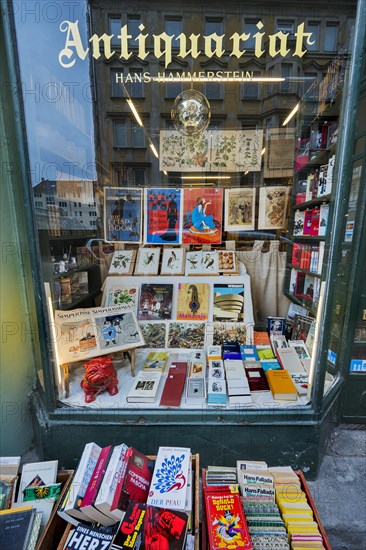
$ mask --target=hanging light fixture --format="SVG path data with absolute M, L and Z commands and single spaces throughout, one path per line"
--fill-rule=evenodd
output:
M 173 104 L 171 111 L 171 117 L 177 130 L 188 136 L 194 136 L 200 134 L 208 127 L 211 116 L 211 112 L 210 105 L 206 97 L 200 92 L 193 89 L 184 91 L 178 95 Z

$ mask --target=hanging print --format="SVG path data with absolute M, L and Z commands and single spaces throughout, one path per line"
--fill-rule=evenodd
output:
M 239 231 L 254 230 L 255 226 L 255 204 L 256 188 L 234 188 L 225 190 L 225 231 L 229 231 L 234 232 Z
M 181 218 L 181 189 L 159 188 L 149 188 L 145 190 L 145 224 L 144 239 L 146 244 L 160 244 L 165 245 L 180 244 L 182 227 Z
M 106 187 L 104 190 L 104 232 L 106 241 L 116 241 L 124 243 L 141 243 L 142 223 L 142 190 L 134 188 L 114 187 Z
M 184 193 L 183 208 L 183 244 L 200 244 L 204 243 L 215 244 L 220 244 L 222 239 L 222 219 L 223 197 L 223 190 L 218 188 L 210 187 L 211 188 L 185 189 Z
M 288 186 L 269 186 L 260 188 L 259 214 L 258 225 L 258 229 L 278 229 L 285 228 L 286 222 L 286 217 L 289 188 Z

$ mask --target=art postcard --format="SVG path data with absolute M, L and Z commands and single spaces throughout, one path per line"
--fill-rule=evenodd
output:
M 220 244 L 222 239 L 222 219 L 223 197 L 223 190 L 218 188 L 211 187 L 203 188 L 185 189 L 184 193 L 183 208 L 183 244 L 201 244 L 205 243 L 212 244 Z
M 160 274 L 163 275 L 184 275 L 185 267 L 185 250 L 182 248 L 173 248 L 163 247 L 163 253 Z
M 136 251 L 134 250 L 115 250 L 112 257 L 111 263 L 109 268 L 108 275 L 130 275 L 133 273 L 133 269 L 135 261 Z
M 186 260 L 185 275 L 217 275 L 219 272 L 218 256 L 218 252 L 214 250 L 210 251 L 194 251 L 186 253 Z
M 145 321 L 140 321 L 139 323 L 142 334 L 145 341 L 145 347 L 150 348 L 166 348 L 166 340 L 167 324 L 163 322 L 151 321 L 153 322 Z
M 137 322 L 134 311 L 125 311 L 123 306 L 111 306 L 102 308 L 88 308 L 69 311 L 55 311 L 56 343 L 60 364 L 84 360 L 101 355 L 138 347 L 145 344 Z
M 106 187 L 104 190 L 104 232 L 106 241 L 116 241 L 124 243 L 142 243 L 142 190 L 137 188 L 113 187 Z
M 244 321 L 244 284 L 214 284 L 214 300 L 213 321 L 242 322 Z
M 145 190 L 145 209 L 144 242 L 147 244 L 158 244 L 165 245 L 180 244 L 182 237 L 182 218 L 181 201 L 182 189 L 158 188 L 149 188 Z
M 205 283 L 192 284 L 186 283 L 178 283 L 178 301 L 176 317 L 177 321 L 204 321 L 208 320 L 210 289 L 210 285 Z
M 226 322 L 228 323 L 214 322 L 213 325 L 213 345 L 222 345 L 226 342 L 236 342 L 240 344 L 247 344 L 248 336 L 247 331 L 247 327 L 244 323 Z
M 219 273 L 238 273 L 239 271 L 236 259 L 236 255 L 234 251 L 224 250 L 218 250 L 218 267 Z
M 168 339 L 168 348 L 203 349 L 205 345 L 205 330 L 206 322 L 169 322 Z
M 259 208 L 258 229 L 280 229 L 286 227 L 286 219 L 287 209 L 289 190 L 289 186 L 268 186 L 268 187 L 260 187 Z
M 137 306 L 138 288 L 135 286 L 119 285 L 115 285 L 111 284 L 108 289 L 106 295 L 105 304 L 104 302 L 103 307 L 114 306 L 118 305 L 124 307 L 125 310 L 130 309 L 136 312 Z
M 171 319 L 172 311 L 173 289 L 173 284 L 142 284 L 141 286 L 138 313 L 138 319 L 143 321 L 160 320 L 166 320 Z
M 224 227 L 225 231 L 235 232 L 253 230 L 255 229 L 255 206 L 256 188 L 233 188 L 225 190 L 225 213 L 224 218 L 225 222 Z
M 157 275 L 158 273 L 161 248 L 139 248 L 135 268 L 135 275 Z

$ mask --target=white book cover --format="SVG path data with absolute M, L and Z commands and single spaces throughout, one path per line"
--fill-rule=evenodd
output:
M 90 480 L 102 449 L 98 445 L 93 442 L 89 442 L 85 447 L 73 480 L 70 489 L 67 501 L 64 508 L 65 513 L 83 521 L 90 521 L 81 511 L 79 505 L 81 503 L 86 491 Z
M 18 497 L 17 502 L 23 502 L 23 492 L 25 488 L 30 487 L 42 486 L 52 484 L 56 482 L 58 466 L 58 460 L 52 461 L 38 462 L 25 464 L 22 469 Z
M 241 395 L 229 396 L 229 402 L 230 406 L 252 405 L 252 398 L 250 394 L 247 395 Z
M 302 364 L 296 351 L 293 347 L 288 347 L 286 348 L 279 348 L 277 351 L 277 356 L 279 361 L 284 369 L 286 369 L 289 373 L 296 372 L 303 370 Z
M 293 382 L 294 383 L 300 397 L 302 396 L 306 396 L 308 391 L 308 386 L 309 378 L 308 373 L 304 371 L 299 371 L 301 372 L 296 372 L 290 373 L 291 378 Z
M 17 476 L 19 469 L 21 458 L 20 456 L 13 456 L 9 457 L 0 457 L 0 475 L 6 475 Z
M 237 475 L 239 475 L 239 472 L 243 470 L 267 470 L 268 466 L 266 462 L 264 461 L 251 461 L 237 460 L 236 465 Z
M 322 273 L 323 262 L 324 258 L 325 244 L 324 240 L 319 243 L 319 255 L 318 260 L 317 273 L 320 274 Z
M 310 358 L 310 354 L 308 350 L 304 341 L 302 340 L 288 340 L 288 343 L 289 347 L 294 348 L 300 360 L 307 359 L 305 358 Z
M 298 272 L 295 268 L 291 269 L 290 281 L 289 288 L 289 292 L 292 294 L 296 293 L 295 292 L 297 278 L 297 274 Z
M 208 378 L 211 379 L 225 379 L 225 373 L 223 363 L 221 360 L 212 360 L 214 361 L 209 361 Z
M 330 194 L 332 189 L 333 178 L 335 162 L 335 155 L 334 155 L 329 159 L 328 164 L 328 168 L 326 178 L 326 183 L 325 194 Z
M 191 449 L 187 448 L 165 447 L 159 447 L 149 494 L 147 501 L 147 505 L 176 510 L 180 510 L 184 511 L 186 506 L 187 490 L 191 453 Z
M 25 506 L 30 506 L 38 512 L 42 514 L 41 524 L 41 528 L 44 529 L 50 517 L 53 510 L 54 505 L 56 501 L 56 498 L 45 498 L 43 499 L 34 500 L 23 502 L 18 502 L 13 504 L 11 508 L 21 508 Z
M 295 213 L 294 218 L 294 222 L 293 235 L 298 236 L 299 236 L 303 235 L 304 223 L 304 218 L 305 214 L 304 211 L 297 210 Z
M 329 203 L 325 203 L 320 206 L 319 221 L 319 223 L 318 236 L 325 236 L 327 231 L 328 220 L 329 212 Z M 319 246 L 322 244 L 321 242 Z M 319 252 L 320 254 L 320 249 Z
M 134 403 L 155 402 L 160 382 L 162 376 L 162 372 L 141 371 L 136 377 L 133 382 L 132 386 L 126 398 L 126 401 Z
M 99 509 L 104 514 L 108 515 L 111 509 L 116 488 L 121 476 L 123 469 L 125 455 L 128 449 L 128 445 L 122 444 L 115 447 L 110 460 L 95 502 L 95 507 Z

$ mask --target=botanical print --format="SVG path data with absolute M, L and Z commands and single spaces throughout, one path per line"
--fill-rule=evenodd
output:
M 132 274 L 136 254 L 136 250 L 117 250 L 114 251 L 108 273 L 110 275 L 127 275 Z
M 104 227 L 105 239 L 108 241 L 116 241 L 126 243 L 141 243 L 142 223 L 142 190 L 134 188 L 114 187 L 106 187 L 104 190 Z
M 136 311 L 138 291 L 137 287 L 133 287 L 121 285 L 113 285 L 109 290 L 103 307 L 107 307 L 113 305 L 118 305 L 122 306 L 127 309 L 131 309 Z
M 188 322 L 169 322 L 168 341 L 168 348 L 203 349 L 205 344 L 205 327 L 206 323 Z
M 161 130 L 160 135 L 160 170 L 186 172 L 197 171 L 198 168 L 204 168 L 206 172 L 211 171 L 231 172 L 250 171 L 261 171 L 261 154 L 263 135 L 263 130 L 247 130 L 243 131 L 223 130 L 214 130 L 206 131 L 198 136 L 185 136 L 174 130 Z
M 280 229 L 285 227 L 286 223 L 286 219 L 288 196 L 290 187 L 286 186 L 269 186 L 269 187 L 260 187 L 259 217 L 258 222 L 258 229 Z
M 175 275 L 184 274 L 184 270 L 185 250 L 182 248 L 168 248 L 164 247 L 160 275 Z
M 254 230 L 255 226 L 255 202 L 256 192 L 255 188 L 252 189 L 246 188 L 225 189 L 225 225 L 224 227 L 225 231 L 237 231 Z
M 160 254 L 160 248 L 141 248 L 138 252 L 137 262 L 136 260 L 135 274 L 142 275 L 156 275 L 158 274 Z
M 242 344 L 247 344 L 247 326 L 243 323 L 227 323 L 213 322 L 213 345 L 221 345 L 225 342 L 236 342 Z
M 159 188 L 151 188 L 145 190 L 145 215 L 144 240 L 146 244 L 177 244 L 181 243 L 181 232 L 182 228 L 181 219 L 181 189 Z
M 162 322 L 152 322 L 144 321 L 139 323 L 142 334 L 145 341 L 145 347 L 152 348 L 166 348 L 166 333 L 167 325 Z
M 222 219 L 223 193 L 222 189 L 207 187 L 209 188 L 189 189 L 185 189 L 184 193 L 183 208 L 183 244 L 200 244 L 204 243 L 217 244 L 221 244 L 222 232 Z

